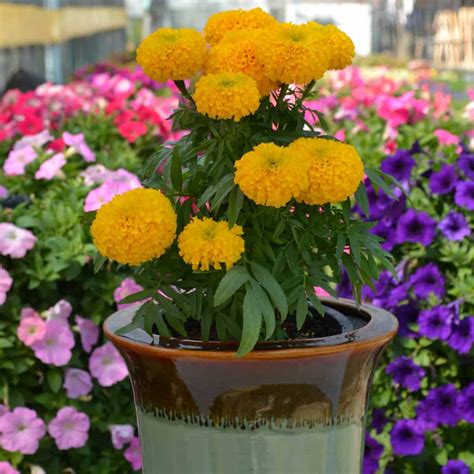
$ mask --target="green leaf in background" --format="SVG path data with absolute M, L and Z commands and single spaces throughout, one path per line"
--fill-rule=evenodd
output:
M 262 314 L 258 302 L 255 298 L 249 286 L 248 287 L 244 298 L 243 307 L 243 317 L 242 336 L 237 355 L 239 356 L 243 356 L 252 350 L 259 338 L 262 319 Z
M 61 373 L 59 369 L 51 368 L 48 370 L 47 377 L 47 381 L 49 386 L 54 393 L 58 393 L 61 387 L 62 383 L 62 378 Z
M 170 176 L 171 182 L 174 188 L 177 192 L 181 192 L 183 183 L 182 168 L 180 153 L 178 146 L 175 146 L 173 150 L 172 155 L 170 166 Z

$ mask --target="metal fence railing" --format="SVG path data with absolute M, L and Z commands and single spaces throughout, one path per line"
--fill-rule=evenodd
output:
M 0 93 L 10 77 L 19 70 L 28 71 L 46 80 L 57 82 L 64 82 L 80 67 L 101 61 L 113 54 L 122 52 L 126 45 L 126 28 L 127 18 L 123 0 L 12 0 L 0 1 L 0 86 Z M 19 33 L 16 25 L 22 25 Z

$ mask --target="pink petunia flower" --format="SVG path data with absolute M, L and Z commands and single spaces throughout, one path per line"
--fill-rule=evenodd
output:
M 15 150 L 11 150 L 7 158 L 4 163 L 3 168 L 4 172 L 6 176 L 17 176 L 25 174 L 25 170 L 26 166 L 37 158 L 37 153 L 32 146 L 28 146 Z
M 88 416 L 72 407 L 64 407 L 58 411 L 55 418 L 48 424 L 48 431 L 50 435 L 55 441 L 58 449 L 63 450 L 74 448 L 81 448 L 86 444 L 88 437 L 88 433 L 90 426 L 90 421 Z
M 112 443 L 115 449 L 121 449 L 127 444 L 131 442 L 134 436 L 134 426 L 127 424 L 119 424 L 115 425 L 110 425 L 109 429 L 111 432 Z
M 45 129 L 37 134 L 23 137 L 14 144 L 13 150 L 18 150 L 30 146 L 36 148 L 40 148 L 54 138 L 49 131 Z
M 31 231 L 16 226 L 10 223 L 0 223 L 0 254 L 14 258 L 23 258 L 29 250 L 33 248 L 37 239 Z
M 445 146 L 455 145 L 459 145 L 460 141 L 460 138 L 446 130 L 442 129 L 438 129 L 433 132 L 434 134 L 437 138 L 440 145 Z M 458 147 L 457 151 L 459 152 L 462 151 L 462 147 Z
M 17 407 L 12 411 L 7 413 L 0 417 L 0 428 L 2 448 L 7 451 L 14 452 L 19 452 L 25 454 L 34 454 L 38 448 L 40 439 L 45 435 L 46 431 L 44 422 L 39 418 L 34 410 L 23 407 Z
M 97 378 L 100 385 L 107 387 L 123 380 L 127 377 L 128 373 L 127 368 L 120 355 L 113 345 L 109 341 L 103 345 L 95 349 L 92 354 L 89 361 L 89 369 L 93 377 Z
M 97 183 L 103 183 L 113 172 L 100 164 L 96 164 L 98 165 L 94 165 L 88 166 L 85 170 L 80 173 L 80 175 L 84 180 L 84 184 L 87 186 L 91 186 Z
M 0 461 L 0 474 L 20 474 L 20 472 L 13 467 L 9 462 L 5 461 Z
M 23 319 L 31 317 L 38 316 L 39 318 L 39 313 L 32 308 L 30 307 L 25 307 L 21 309 L 20 314 L 20 318 Z
M 140 181 L 134 174 L 122 169 L 110 173 L 109 177 L 97 188 L 89 192 L 85 200 L 84 207 L 84 211 L 87 212 L 98 210 L 103 205 L 112 200 L 114 196 L 141 187 Z
M 8 272 L 1 265 L 0 267 L 0 306 L 4 304 L 7 298 L 7 294 L 11 288 L 13 283 L 13 280 Z
M 0 186 L 0 199 L 4 199 L 8 197 L 9 195 L 8 189 L 1 185 Z
M 89 373 L 83 370 L 74 368 L 70 368 L 65 370 L 65 378 L 63 386 L 66 390 L 67 396 L 71 399 L 75 399 L 89 394 L 93 386 L 91 377 Z
M 42 180 L 50 180 L 56 177 L 61 176 L 61 172 L 62 167 L 66 164 L 66 160 L 63 153 L 57 153 L 47 160 L 42 163 L 39 168 L 35 173 L 35 179 Z
M 45 336 L 46 330 L 46 323 L 43 318 L 38 315 L 28 317 L 20 319 L 20 323 L 17 329 L 17 333 L 18 339 L 22 342 L 27 346 L 30 347 L 36 342 L 41 340 Z
M 138 292 L 143 291 L 143 287 L 135 282 L 132 278 L 125 278 L 121 283 L 119 287 L 117 287 L 113 294 L 114 300 L 117 304 L 117 308 L 120 310 L 133 306 L 142 302 L 119 304 L 121 300 L 128 296 Z
M 57 366 L 64 366 L 69 362 L 72 356 L 71 350 L 74 346 L 74 338 L 67 322 L 59 319 L 53 319 L 46 322 L 46 330 L 44 336 L 39 340 L 34 342 L 31 346 L 37 358 L 46 364 L 51 364 Z
M 93 346 L 97 343 L 99 336 L 99 330 L 98 326 L 88 319 L 82 317 L 78 315 L 75 316 L 75 321 L 79 328 L 81 341 L 84 350 L 88 353 L 90 352 Z
M 124 455 L 125 459 L 130 462 L 133 470 L 136 471 L 140 470 L 142 467 L 142 458 L 139 437 L 134 437 L 131 442 L 128 448 L 125 450 Z
M 321 297 L 323 297 L 330 296 L 330 295 L 327 291 L 320 287 L 314 287 L 314 289 L 316 296 Z
M 72 313 L 72 306 L 67 300 L 61 299 L 53 306 L 48 309 L 48 320 L 58 319 L 66 321 Z
M 91 150 L 85 141 L 84 136 L 82 133 L 74 135 L 64 131 L 63 137 L 64 143 L 69 146 L 72 146 L 76 151 L 79 154 L 83 157 L 86 162 L 94 162 L 96 159 L 95 153 Z

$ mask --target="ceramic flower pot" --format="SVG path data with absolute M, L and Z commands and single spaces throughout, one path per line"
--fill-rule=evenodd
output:
M 367 305 L 357 308 L 350 300 L 328 300 L 324 303 L 346 315 L 352 324 L 351 330 L 325 338 L 259 343 L 255 350 L 242 358 L 236 358 L 232 344 L 153 338 L 139 328 L 120 337 L 115 333 L 131 321 L 133 310 L 118 311 L 105 321 L 105 332 L 122 354 L 129 369 L 135 399 L 145 474 L 234 474 L 255 473 L 259 474 L 298 473 L 340 474 L 359 473 L 361 469 L 367 404 L 374 367 L 381 352 L 394 336 L 398 326 L 396 318 L 386 311 Z

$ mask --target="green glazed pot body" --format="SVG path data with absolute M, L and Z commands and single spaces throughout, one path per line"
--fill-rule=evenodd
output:
M 397 319 L 389 313 L 368 305 L 356 309 L 353 302 L 327 299 L 325 303 L 353 318 L 358 329 L 332 337 L 309 340 L 263 343 L 245 357 L 236 359 L 234 351 L 217 343 L 205 343 L 194 341 L 154 340 L 139 329 L 125 336 L 116 336 L 116 331 L 131 321 L 133 310 L 120 311 L 106 319 L 105 332 L 120 351 L 128 367 L 133 387 L 145 474 L 353 474 L 361 473 L 366 411 L 372 375 L 379 355 L 397 332 Z

